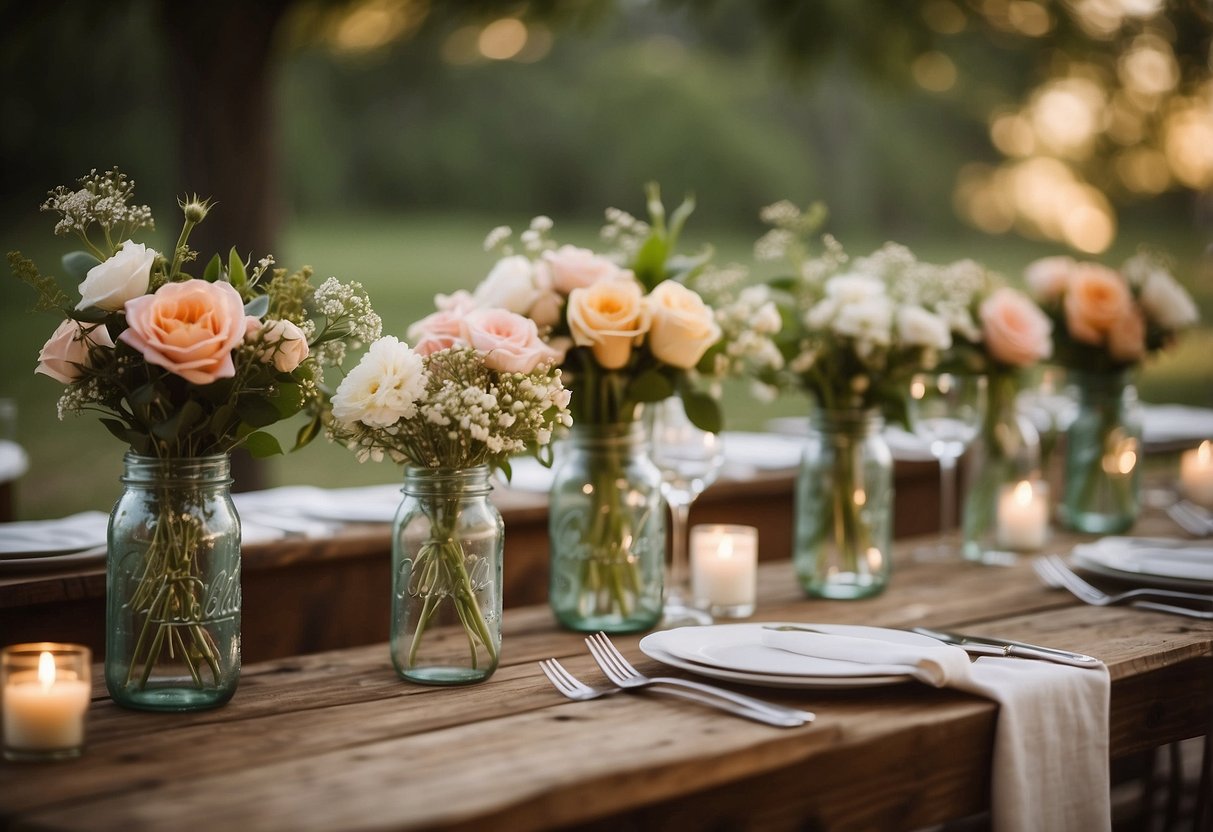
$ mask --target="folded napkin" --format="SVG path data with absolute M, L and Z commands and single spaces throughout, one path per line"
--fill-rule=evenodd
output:
M 1213 409 L 1171 404 L 1161 405 L 1143 404 L 1142 411 L 1143 440 L 1148 444 L 1187 441 L 1192 442 L 1213 437 Z
M 872 664 L 906 666 L 906 672 L 927 684 L 955 689 L 989 698 L 999 703 L 992 773 L 992 821 L 996 832 L 1034 832 L 1038 830 L 1105 830 L 1110 828 L 1110 786 L 1108 768 L 1110 678 L 1105 665 L 1091 670 L 1046 662 L 998 657 L 982 657 L 972 663 L 961 648 L 947 645 L 925 646 L 805 632 L 769 630 L 762 634 L 763 645 L 803 655 Z
M 45 554 L 77 551 L 106 543 L 108 515 L 98 511 L 90 511 L 55 520 L 15 522 L 0 524 L 0 557 L 9 556 Z

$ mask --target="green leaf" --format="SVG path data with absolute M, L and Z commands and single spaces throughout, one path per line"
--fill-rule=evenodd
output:
M 90 253 L 83 251 L 72 251 L 61 258 L 62 265 L 68 277 L 78 282 L 82 282 L 86 277 L 89 270 L 102 262 Z
M 262 318 L 268 312 L 270 299 L 268 295 L 263 294 L 257 296 L 247 303 L 244 308 L 245 314 L 258 318 Z
M 176 441 L 192 427 L 200 421 L 203 415 L 203 408 L 198 402 L 191 399 L 175 414 L 168 419 L 153 426 L 152 433 L 157 439 L 168 442 Z
M 724 428 L 722 414 L 718 401 L 706 393 L 690 390 L 683 390 L 681 394 L 685 412 L 688 418 L 696 427 L 707 432 L 718 433 Z
M 248 284 L 248 279 L 244 264 L 235 247 L 229 251 L 228 280 L 235 288 L 243 290 Z
M 215 254 L 208 263 L 201 278 L 206 281 L 213 283 L 219 280 L 222 269 L 222 261 L 218 254 Z
M 294 415 L 301 410 L 303 397 L 301 388 L 295 384 L 280 384 L 276 387 L 278 393 L 270 398 L 277 410 L 281 418 L 286 418 Z
M 273 424 L 282 418 L 275 404 L 267 396 L 244 396 L 237 402 L 237 411 L 243 421 L 252 428 L 259 428 Z
M 670 248 L 675 247 L 678 238 L 687 220 L 696 208 L 696 202 L 693 194 L 688 194 L 670 217 L 669 228 L 667 236 Z
M 664 239 L 652 232 L 637 252 L 632 264 L 632 269 L 637 278 L 648 292 L 665 278 L 665 263 L 668 251 L 668 247 Z
M 246 436 L 243 444 L 254 458 L 265 458 L 284 453 L 278 440 L 271 434 L 261 431 L 257 431 Z
M 131 434 L 133 430 L 128 424 L 116 419 L 103 417 L 100 420 L 109 432 L 121 441 L 129 443 Z
M 502 458 L 497 466 L 504 476 L 508 484 L 512 479 L 512 467 L 508 458 Z
M 296 442 L 291 451 L 299 450 L 304 447 L 314 440 L 319 433 L 323 424 L 320 415 L 318 414 L 301 427 L 296 436 Z
M 663 400 L 673 395 L 675 391 L 672 382 L 658 370 L 652 369 L 642 373 L 632 380 L 628 386 L 627 393 L 629 399 L 638 402 L 655 402 Z
M 657 182 L 650 182 L 645 184 L 646 206 L 650 220 L 650 225 L 658 235 L 665 235 L 665 210 L 661 200 L 660 187 Z

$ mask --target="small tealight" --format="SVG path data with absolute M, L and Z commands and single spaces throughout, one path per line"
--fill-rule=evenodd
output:
M 83 747 L 85 717 L 91 698 L 90 667 L 91 655 L 88 648 L 80 645 L 43 642 L 11 645 L 0 651 L 0 709 L 2 716 L 4 758 L 13 761 L 38 761 L 64 759 L 79 756 Z
M 1035 551 L 1044 547 L 1048 536 L 1048 486 L 1044 481 L 1023 480 L 1011 485 L 1004 485 L 1000 491 L 997 505 L 996 536 L 997 545 L 1004 549 L 1021 552 Z
M 742 618 L 752 615 L 756 606 L 756 581 L 758 546 L 757 528 L 735 525 L 700 525 L 692 528 L 690 539 L 692 595 L 697 606 L 708 610 L 714 618 Z
M 1185 451 L 1181 457 L 1180 480 L 1184 495 L 1194 503 L 1213 508 L 1213 441 L 1204 440 L 1198 448 Z

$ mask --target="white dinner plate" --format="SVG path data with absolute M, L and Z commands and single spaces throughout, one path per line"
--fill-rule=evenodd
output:
M 640 649 L 651 657 L 677 667 L 711 677 L 760 685 L 803 688 L 834 687 L 863 687 L 901 683 L 910 679 L 907 668 L 893 665 L 872 665 L 811 657 L 767 647 L 761 643 L 763 627 L 778 626 L 783 622 L 772 622 L 680 628 L 652 633 L 640 642 Z M 799 625 L 830 633 L 911 644 L 936 645 L 937 640 L 913 633 L 864 626 L 800 623 Z
M 14 522 L 0 524 L 0 560 L 13 559 L 40 559 L 91 548 L 105 543 L 109 518 L 107 514 L 99 511 L 88 511 L 55 520 Z
M 1186 546 L 1181 542 L 1168 539 L 1125 538 L 1122 545 L 1093 544 L 1076 546 L 1070 555 L 1076 566 L 1100 574 L 1118 579 L 1213 593 L 1213 548 L 1207 542 Z

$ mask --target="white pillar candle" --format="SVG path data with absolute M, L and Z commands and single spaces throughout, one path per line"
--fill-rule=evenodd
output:
M 998 546 L 1015 551 L 1031 551 L 1041 549 L 1046 542 L 1048 530 L 1048 490 L 1045 482 L 1024 480 L 1012 485 L 1003 486 L 999 495 L 997 509 L 996 538 Z
M 59 655 L 51 649 L 37 651 L 36 670 L 26 669 L 35 661 L 28 656 L 15 661 L 15 651 L 22 647 L 55 646 L 48 645 L 18 645 L 5 651 L 5 669 L 0 697 L 5 756 L 15 759 L 45 756 L 66 756 L 78 753 L 84 741 L 84 718 L 90 702 L 91 687 L 88 677 L 88 648 L 77 648 L 85 657 L 82 662 L 77 651 Z
M 714 615 L 729 617 L 744 617 L 752 614 L 756 603 L 757 528 L 732 525 L 695 526 L 691 533 L 691 572 L 692 594 L 697 604 L 706 607 Z
M 1181 457 L 1180 478 L 1183 491 L 1186 497 L 1196 503 L 1213 508 L 1213 441 L 1204 440 L 1198 448 L 1186 451 Z

